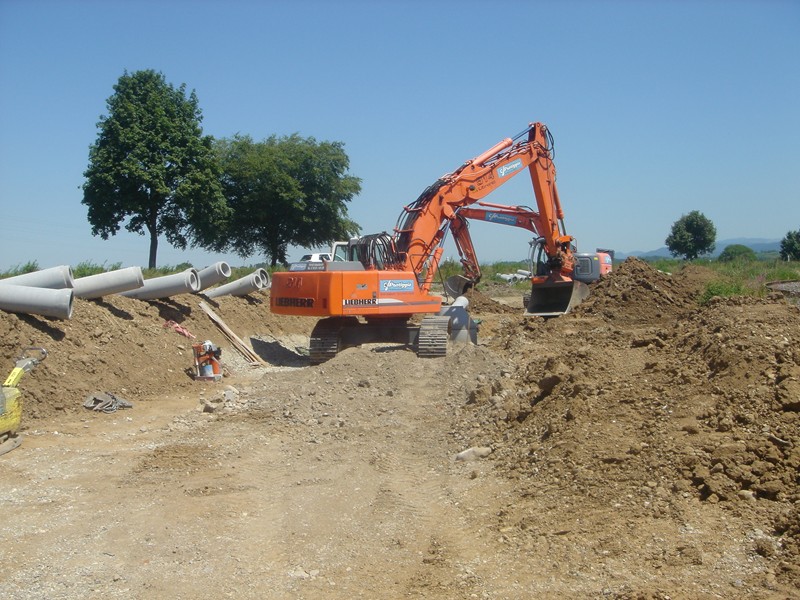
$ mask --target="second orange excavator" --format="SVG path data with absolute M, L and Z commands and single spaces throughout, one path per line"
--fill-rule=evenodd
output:
M 451 325 L 449 316 L 439 315 L 443 299 L 431 292 L 447 234 L 451 232 L 461 257 L 464 273 L 446 282 L 445 289 L 459 293 L 480 279 L 480 269 L 464 216 L 459 215 L 460 210 L 481 200 L 518 174 L 527 170 L 531 178 L 538 211 L 532 220 L 544 255 L 542 272 L 533 277 L 529 313 L 550 316 L 567 312 L 588 293 L 586 285 L 573 279 L 575 246 L 573 237 L 565 233 L 564 216 L 556 186 L 556 173 L 552 158 L 552 138 L 544 124 L 536 122 L 531 124 L 517 136 L 505 139 L 432 184 L 412 203 L 404 207 L 392 234 L 384 233 L 364 236 L 351 241 L 346 261 L 293 263 L 288 271 L 273 273 L 271 291 L 271 311 L 278 314 L 322 317 L 311 334 L 310 353 L 312 362 L 319 363 L 331 358 L 344 348 L 370 342 L 396 342 L 414 345 L 419 356 L 441 356 L 445 354 Z M 418 324 L 412 322 L 416 316 L 422 317 Z

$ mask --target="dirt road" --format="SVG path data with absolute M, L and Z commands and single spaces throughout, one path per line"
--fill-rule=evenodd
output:
M 124 299 L 78 303 L 70 324 L 0 314 L 3 358 L 10 358 L 21 344 L 49 345 L 50 357 L 23 382 L 28 400 L 23 445 L 0 459 L 2 590 L 18 598 L 472 598 L 589 597 L 634 598 L 798 598 L 800 545 L 798 470 L 800 466 L 800 312 L 782 299 L 720 301 L 699 309 L 693 297 L 707 274 L 690 270 L 670 277 L 632 260 L 599 286 L 574 315 L 547 321 L 522 319 L 512 298 L 474 294 L 470 309 L 481 322 L 479 346 L 454 347 L 448 357 L 422 360 L 401 347 L 375 345 L 346 351 L 322 366 L 308 366 L 304 345 L 310 322 L 274 317 L 258 299 L 221 299 L 214 308 L 269 364 L 263 367 L 245 367 L 232 348 L 222 345 L 230 376 L 218 383 L 193 382 L 186 374 L 189 341 L 162 324 L 173 319 L 202 339 L 220 337 L 192 298 L 157 304 Z M 81 408 L 84 394 L 100 388 L 131 399 L 134 408 L 98 415 Z M 490 449 L 491 454 L 463 461 L 455 457 L 467 448 Z

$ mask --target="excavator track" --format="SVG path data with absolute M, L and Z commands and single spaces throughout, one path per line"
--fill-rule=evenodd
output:
M 447 352 L 451 323 L 450 317 L 446 316 L 431 315 L 423 318 L 420 325 L 417 343 L 417 356 L 428 358 L 445 356 Z
M 311 333 L 309 348 L 309 355 L 311 364 L 320 364 L 333 358 L 344 349 L 353 345 L 351 339 L 355 333 L 363 327 L 355 317 L 332 317 L 318 321 Z
M 338 353 L 340 349 L 340 327 L 336 319 L 325 319 L 318 322 L 311 333 L 309 349 L 310 362 L 313 364 L 320 364 L 335 357 Z

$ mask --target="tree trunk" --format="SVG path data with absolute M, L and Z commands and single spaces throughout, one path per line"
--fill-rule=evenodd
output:
M 155 269 L 157 265 L 156 261 L 157 259 L 158 235 L 157 212 L 153 211 L 150 217 L 150 221 L 147 225 L 147 228 L 150 234 L 150 244 L 148 268 L 151 269 Z
M 157 233 L 150 233 L 150 245 L 149 256 L 148 269 L 156 269 L 156 262 L 158 242 L 158 238 Z

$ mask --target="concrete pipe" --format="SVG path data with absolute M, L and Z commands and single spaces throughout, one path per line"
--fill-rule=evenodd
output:
M 141 288 L 144 283 L 141 267 L 131 267 L 79 278 L 74 281 L 74 293 L 76 297 L 87 299 L 99 298 L 104 296 Z
M 459 343 L 477 343 L 477 333 L 478 327 L 476 322 L 472 320 L 467 311 L 469 304 L 469 299 L 463 296 L 458 296 L 450 306 L 442 307 L 439 313 L 440 316 L 448 316 L 451 320 L 450 340 Z
M 55 289 L 5 284 L 0 286 L 0 309 L 9 312 L 40 315 L 60 319 L 69 319 L 72 313 L 73 297 L 73 290 L 69 288 Z
M 74 283 L 71 266 L 64 265 L 15 276 L 0 280 L 0 284 L 8 284 L 53 289 L 73 288 Z
M 262 278 L 257 270 L 249 275 L 234 281 L 210 290 L 203 293 L 210 298 L 214 298 L 228 295 L 239 296 L 243 296 L 261 289 L 264 287 Z
M 460 296 L 455 299 L 451 305 L 452 306 L 456 306 L 461 307 L 465 309 L 467 309 L 469 305 L 469 299 L 464 296 Z
M 161 277 L 153 278 L 146 280 L 141 288 L 124 292 L 119 295 L 127 297 L 145 300 L 166 298 L 172 296 L 187 293 L 194 293 L 199 291 L 200 282 L 196 270 L 191 268 L 182 272 Z
M 201 291 L 230 277 L 231 273 L 231 268 L 226 262 L 221 261 L 198 271 L 198 276 L 200 280 L 200 291 Z
M 260 268 L 255 271 L 261 276 L 262 284 L 261 289 L 270 289 L 271 285 L 271 281 L 269 273 L 266 269 Z

